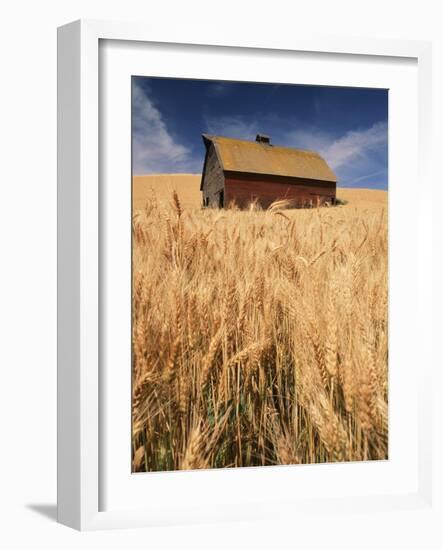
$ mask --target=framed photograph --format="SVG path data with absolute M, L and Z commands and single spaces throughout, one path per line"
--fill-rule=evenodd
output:
M 431 51 L 429 43 L 301 36 L 288 40 L 202 44 L 180 36 L 163 37 L 139 25 L 82 21 L 59 28 L 58 251 L 58 509 L 60 522 L 78 529 L 91 529 L 285 517 L 316 512 L 427 510 L 432 515 L 431 357 L 431 227 L 424 213 L 433 193 L 430 172 L 430 97 Z

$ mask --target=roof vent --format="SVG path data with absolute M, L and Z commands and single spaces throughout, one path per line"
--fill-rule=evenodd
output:
M 256 137 L 256 142 L 265 144 L 270 145 L 270 136 L 262 134 L 257 134 Z

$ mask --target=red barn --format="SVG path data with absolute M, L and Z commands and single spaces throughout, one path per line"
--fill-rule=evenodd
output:
M 271 145 L 270 138 L 261 134 L 257 135 L 256 142 L 203 134 L 203 139 L 206 149 L 201 185 L 204 206 L 225 207 L 234 202 L 239 208 L 245 208 L 254 201 L 266 209 L 275 200 L 288 199 L 296 207 L 311 207 L 327 203 L 334 204 L 336 199 L 336 177 L 324 159 L 316 152 Z

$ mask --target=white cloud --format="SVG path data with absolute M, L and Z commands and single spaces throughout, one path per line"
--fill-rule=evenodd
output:
M 161 114 L 147 94 L 139 85 L 135 84 L 132 91 L 133 127 L 133 145 L 132 149 L 134 174 L 156 173 L 178 171 L 200 171 L 201 167 L 192 159 L 191 150 L 187 147 L 175 141 L 169 131 Z
M 332 142 L 325 150 L 324 154 L 331 166 L 336 169 L 348 163 L 361 158 L 367 158 L 370 154 L 386 144 L 387 140 L 387 127 L 386 123 L 380 122 L 365 130 L 357 131 L 349 131 L 342 137 Z
M 287 145 L 314 150 L 320 153 L 339 177 L 342 182 L 353 183 L 386 173 L 386 162 L 385 155 L 387 148 L 387 123 L 379 122 L 368 128 L 349 131 L 342 136 L 335 138 L 326 133 L 315 129 L 290 132 L 285 139 Z
M 207 132 L 210 134 L 218 135 L 240 139 L 251 140 L 255 139 L 256 134 L 260 131 L 257 121 L 250 121 L 238 116 L 226 116 L 224 117 L 206 117 Z
M 208 86 L 207 91 L 207 92 L 209 96 L 218 97 L 224 96 L 228 94 L 230 92 L 231 88 L 229 84 L 230 83 L 217 82 Z
M 356 184 L 363 181 L 375 178 L 375 177 L 380 176 L 386 174 L 386 169 L 382 169 L 377 171 L 373 173 L 367 174 L 353 179 L 352 184 Z
M 326 133 L 313 130 L 311 131 L 296 131 L 289 134 L 287 140 L 297 146 L 302 148 L 315 150 L 324 156 L 333 169 L 337 169 L 355 160 L 365 158 L 373 152 L 378 150 L 387 143 L 387 124 L 384 122 L 378 122 L 369 128 L 361 130 L 357 130 L 349 131 L 341 137 L 333 139 Z

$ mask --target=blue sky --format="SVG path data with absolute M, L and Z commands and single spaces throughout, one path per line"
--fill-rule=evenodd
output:
M 258 132 L 270 135 L 272 144 L 314 150 L 324 156 L 338 177 L 338 186 L 387 189 L 388 105 L 388 90 L 279 84 L 231 82 L 132 77 L 133 174 L 166 173 L 198 173 L 202 170 L 205 151 L 201 137 L 203 133 L 253 140 Z

